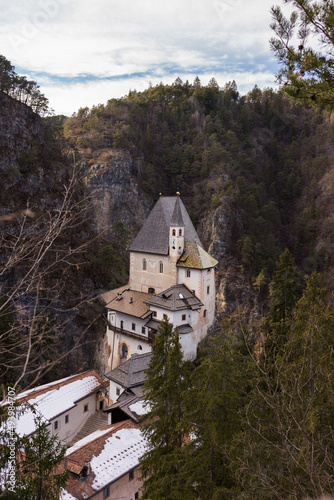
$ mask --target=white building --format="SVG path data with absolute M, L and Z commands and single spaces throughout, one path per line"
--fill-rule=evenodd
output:
M 196 357 L 198 343 L 206 334 L 214 319 L 215 309 L 215 266 L 219 263 L 204 250 L 186 209 L 179 196 L 171 197 L 161 196 L 149 215 L 140 231 L 130 247 L 130 276 L 128 285 L 103 294 L 102 298 L 108 310 L 108 322 L 107 335 L 110 352 L 109 366 L 113 369 L 134 354 L 149 353 L 161 320 L 168 318 L 179 331 L 181 343 L 185 358 L 191 360 Z
M 15 430 L 20 437 L 27 436 L 35 432 L 35 416 L 39 415 L 52 435 L 56 434 L 63 444 L 67 445 L 74 440 L 76 436 L 90 417 L 103 410 L 108 405 L 108 401 L 105 397 L 106 389 L 103 379 L 93 369 L 63 379 L 52 382 L 18 394 L 15 400 L 19 404 L 16 410 L 16 425 Z

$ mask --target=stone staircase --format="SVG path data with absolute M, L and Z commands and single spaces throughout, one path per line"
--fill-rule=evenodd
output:
M 70 446 L 92 433 L 100 428 L 108 425 L 108 416 L 106 413 L 98 412 L 93 415 L 89 417 L 79 432 L 75 436 L 75 438 L 71 441 Z

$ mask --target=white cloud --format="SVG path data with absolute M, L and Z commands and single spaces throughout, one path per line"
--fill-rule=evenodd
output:
M 57 112 L 71 113 L 72 106 L 84 99 L 89 106 L 115 96 L 124 95 L 136 85 L 140 89 L 155 77 L 167 83 L 175 75 L 185 79 L 184 74 L 190 73 L 193 81 L 193 72 L 208 73 L 217 79 L 234 68 L 238 69 L 234 77 L 239 84 L 242 73 L 247 81 L 255 75 L 260 87 L 263 80 L 268 81 L 269 66 L 273 64 L 268 42 L 271 35 L 270 25 L 270 8 L 273 0 L 168 0 L 141 0 L 80 0 L 17 0 L 14 5 L 4 6 L 0 19 L 1 30 L 0 39 L 3 54 L 17 67 L 22 68 L 28 73 L 33 74 Z M 92 75 L 99 78 L 127 76 L 121 80 L 80 83 L 56 83 L 57 77 L 75 77 L 82 75 Z M 135 74 L 150 74 L 146 77 L 136 78 Z

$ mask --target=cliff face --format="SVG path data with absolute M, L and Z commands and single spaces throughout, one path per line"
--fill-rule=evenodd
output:
M 86 191 L 92 205 L 92 225 L 98 234 L 103 234 L 105 238 L 110 239 L 113 227 L 119 221 L 123 222 L 125 227 L 134 235 L 140 228 L 152 204 L 139 188 L 135 177 L 136 171 L 136 162 L 128 153 L 106 149 L 94 152 L 84 151 L 82 166 L 85 173 Z

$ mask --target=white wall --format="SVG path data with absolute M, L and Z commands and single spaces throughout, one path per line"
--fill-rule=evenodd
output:
M 98 396 L 94 393 L 85 398 L 77 403 L 77 405 L 55 418 L 51 420 L 51 424 L 50 431 L 52 435 L 56 434 L 63 443 L 66 444 L 73 440 L 88 418 L 96 412 L 97 408 Z M 58 421 L 58 429 L 55 431 L 55 421 Z M 88 403 L 88 411 L 84 412 L 84 408 Z M 69 418 L 67 423 L 65 423 L 65 418 L 67 414 Z

